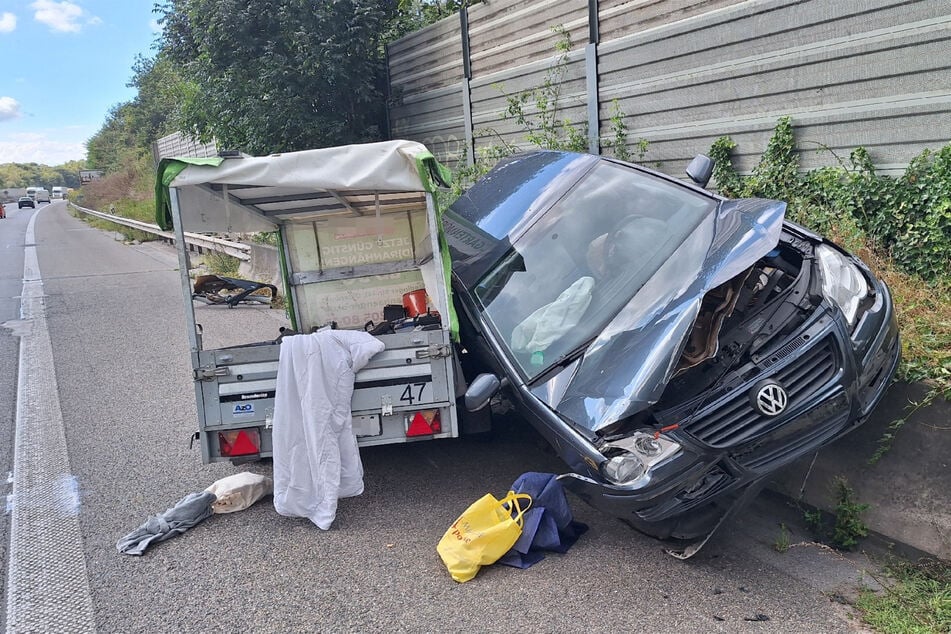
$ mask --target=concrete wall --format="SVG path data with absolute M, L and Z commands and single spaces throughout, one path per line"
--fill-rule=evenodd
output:
M 921 401 L 928 389 L 925 385 L 897 383 L 890 387 L 884 399 L 864 425 L 820 451 L 815 457 L 809 456 L 775 474 L 769 484 L 770 488 L 793 499 L 801 499 L 809 505 L 831 512 L 837 506 L 832 484 L 836 477 L 843 476 L 855 492 L 855 501 L 871 505 L 862 518 L 871 529 L 890 540 L 951 561 L 951 422 L 951 402 L 942 400 L 908 414 L 914 409 L 909 403 Z M 891 447 L 876 464 L 869 464 L 869 460 L 880 446 L 879 442 L 891 423 L 907 416 L 907 421 L 896 434 Z
M 833 163 L 859 145 L 867 148 L 881 171 L 898 174 L 921 149 L 941 147 L 951 139 L 951 2 L 876 0 L 600 0 L 592 17 L 586 0 L 495 0 L 470 7 L 464 17 L 453 16 L 390 45 L 391 137 L 422 141 L 448 164 L 464 161 L 473 150 L 503 141 L 526 145 L 517 126 L 503 115 L 505 95 L 542 85 L 555 60 L 556 24 L 570 34 L 573 45 L 561 86 L 559 117 L 583 125 L 589 120 L 608 137 L 613 101 L 618 100 L 632 144 L 642 137 L 651 143 L 644 162 L 677 175 L 694 154 L 707 151 L 717 136 L 730 135 L 738 144 L 738 167 L 745 172 L 756 163 L 780 115 L 792 115 L 805 169 Z M 585 49 L 593 30 L 598 34 L 587 59 Z M 815 152 L 822 144 L 833 151 Z
M 277 287 L 280 294 L 284 293 L 283 281 L 280 274 L 280 265 L 278 251 L 276 247 L 256 243 L 248 242 L 251 257 L 249 261 L 240 263 L 239 274 L 242 278 L 272 284 Z

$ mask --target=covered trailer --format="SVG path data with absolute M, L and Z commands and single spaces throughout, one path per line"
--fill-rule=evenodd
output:
M 456 396 L 465 388 L 458 384 L 453 338 L 457 326 L 449 293 L 448 256 L 439 228 L 441 221 L 434 194 L 436 186 L 448 184 L 448 173 L 420 143 L 393 141 L 252 157 L 162 159 L 156 187 L 158 225 L 175 231 L 199 420 L 198 434 L 203 462 L 242 461 L 271 456 L 271 428 L 281 339 L 287 335 L 311 333 L 326 328 L 370 329 L 387 347 L 356 375 L 352 404 L 353 428 L 360 446 L 459 436 Z M 215 349 L 202 348 L 202 326 L 195 321 L 196 280 L 191 280 L 185 233 L 227 234 L 277 231 L 279 236 L 279 254 L 291 329 L 267 340 Z

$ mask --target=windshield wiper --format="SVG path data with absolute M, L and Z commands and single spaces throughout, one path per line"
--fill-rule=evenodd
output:
M 556 368 L 563 368 L 568 366 L 585 353 L 590 345 L 597 337 L 596 335 L 589 338 L 581 343 L 569 352 L 563 354 L 557 358 L 550 364 L 546 365 L 544 369 L 533 377 L 531 381 L 532 383 L 536 382 L 541 378 L 549 374 Z

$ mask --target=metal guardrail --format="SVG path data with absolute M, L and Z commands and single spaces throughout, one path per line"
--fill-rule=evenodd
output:
M 251 260 L 251 249 L 249 245 L 200 234 L 185 232 L 185 241 L 190 246 L 196 247 L 200 250 L 208 250 L 220 252 L 246 262 Z M 173 232 L 165 231 L 156 225 L 109 214 L 79 206 L 69 200 L 69 205 L 81 212 L 115 223 L 159 236 L 163 239 L 174 243 L 175 237 Z

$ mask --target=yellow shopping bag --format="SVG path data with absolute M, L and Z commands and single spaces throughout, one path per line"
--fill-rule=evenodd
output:
M 437 550 L 455 582 L 464 582 L 473 578 L 481 566 L 492 564 L 504 555 L 514 544 L 521 534 L 524 513 L 531 505 L 531 497 L 526 494 L 517 494 L 512 490 L 502 500 L 497 499 L 491 494 L 487 494 L 468 507 L 448 529 L 437 546 Z

